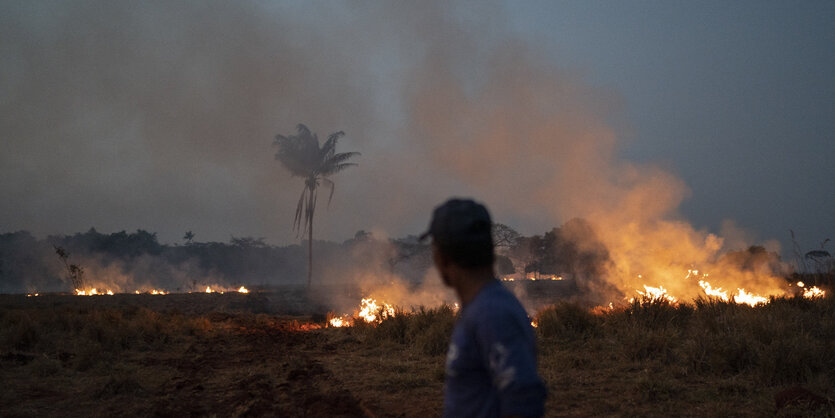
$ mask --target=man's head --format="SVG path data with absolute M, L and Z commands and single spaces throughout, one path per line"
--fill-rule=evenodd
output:
M 470 199 L 451 199 L 434 209 L 429 230 L 420 237 L 422 241 L 430 236 L 432 237 L 433 259 L 445 283 L 450 286 L 450 273 L 454 271 L 492 270 L 494 259 L 494 250 L 492 236 L 492 224 L 490 216 L 486 208 L 482 205 Z

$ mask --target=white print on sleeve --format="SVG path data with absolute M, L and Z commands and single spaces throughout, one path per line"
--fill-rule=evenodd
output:
M 453 368 L 453 362 L 457 359 L 459 354 L 458 351 L 458 347 L 454 343 L 450 343 L 447 355 L 445 367 L 447 375 L 451 377 L 455 377 L 457 373 Z
M 515 379 L 515 368 L 507 364 L 509 353 L 508 349 L 499 343 L 495 343 L 491 348 L 489 354 L 489 366 L 493 375 L 493 383 L 500 391 L 507 387 Z

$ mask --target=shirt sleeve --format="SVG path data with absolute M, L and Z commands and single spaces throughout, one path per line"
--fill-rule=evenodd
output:
M 535 339 L 526 315 L 497 307 L 487 312 L 476 328 L 476 336 L 481 352 L 481 357 L 490 375 L 493 386 L 499 395 L 501 415 L 540 416 L 544 414 L 544 400 L 546 396 L 546 389 L 537 372 Z

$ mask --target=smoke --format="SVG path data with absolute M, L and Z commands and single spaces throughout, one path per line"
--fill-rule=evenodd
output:
M 485 52 L 459 49 L 468 42 L 449 42 L 440 38 L 429 46 L 423 65 L 415 71 L 415 83 L 409 88 L 410 122 L 426 155 L 438 171 L 465 185 L 464 189 L 486 202 L 501 219 L 513 214 L 557 224 L 574 217 L 588 220 L 594 229 L 568 237 L 579 248 L 593 248 L 603 243 L 611 261 L 597 269 L 603 273 L 578 278 L 580 286 L 593 300 L 619 302 L 645 285 L 663 286 L 680 299 L 699 296 L 698 279 L 686 279 L 689 270 L 698 269 L 711 275 L 711 281 L 727 288 L 741 287 L 766 294 L 781 294 L 785 282 L 777 277 L 786 269 L 772 252 L 766 268 L 748 269 L 742 261 L 722 256 L 723 238 L 695 228 L 679 216 L 678 208 L 689 192 L 683 181 L 658 166 L 621 161 L 617 156 L 618 139 L 613 127 L 613 114 L 618 111 L 620 100 L 609 92 L 591 86 L 580 77 L 542 60 L 540 52 L 515 42 L 498 43 Z M 458 64 L 477 62 L 482 54 L 487 64 L 471 70 Z M 744 244 L 743 234 L 734 234 L 735 245 Z
M 269 143 L 276 133 L 290 133 L 297 122 L 305 123 L 322 136 L 341 129 L 346 132 L 339 151 L 361 151 L 360 166 L 334 177 L 337 187 L 330 209 L 321 209 L 316 218 L 317 238 L 339 240 L 365 228 L 396 237 L 425 229 L 432 207 L 452 195 L 473 196 L 489 205 L 495 220 L 518 227 L 526 234 L 542 232 L 575 217 L 589 221 L 597 238 L 574 236 L 578 247 L 604 245 L 611 261 L 599 277 L 586 277 L 588 290 L 615 301 L 645 284 L 662 285 L 682 296 L 694 295 L 699 287 L 682 279 L 688 269 L 698 268 L 725 282 L 720 285 L 769 292 L 779 287 L 774 274 L 747 271 L 721 255 L 728 242 L 710 232 L 695 229 L 677 213 L 689 190 L 678 177 L 659 167 L 618 159 L 620 118 L 625 103 L 616 93 L 591 84 L 581 72 L 557 65 L 546 53 L 512 35 L 497 4 L 480 4 L 478 14 L 441 1 L 416 4 L 339 3 L 272 6 L 254 2 L 149 3 L 84 1 L 80 2 L 5 2 L 0 10 L 0 130 L 5 134 L 0 154 L 2 230 L 28 229 L 37 234 L 73 232 L 95 226 L 101 230 L 158 230 L 165 241 L 178 240 L 184 230 L 194 230 L 201 240 L 218 240 L 230 236 L 268 236 L 272 242 L 291 243 L 293 211 L 302 186 L 274 161 Z M 321 266 L 322 277 L 334 277 L 409 303 L 428 302 L 443 292 L 430 269 L 423 288 L 404 284 L 403 275 L 384 269 L 391 249 L 380 248 Z M 173 277 L 192 270 L 189 265 L 162 274 Z M 100 274 L 122 280 L 105 268 Z M 363 268 L 341 268 L 353 261 Z

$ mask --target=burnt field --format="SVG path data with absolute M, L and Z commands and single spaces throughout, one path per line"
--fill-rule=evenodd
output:
M 61 295 L 0 295 L 0 406 L 0 416 L 432 416 L 441 414 L 444 356 L 455 313 L 451 307 L 405 309 L 377 323 L 358 322 L 351 328 L 327 328 L 327 293 L 354 290 L 282 288 L 241 293 L 87 296 Z M 540 310 L 536 317 L 540 354 L 540 372 L 549 387 L 548 416 L 832 416 L 835 387 L 835 303 L 832 298 L 776 298 L 755 308 L 706 298 L 682 304 L 645 300 L 614 309 L 588 309 L 564 301 Z M 557 296 L 567 291 L 566 283 L 533 284 L 544 306 L 543 293 Z

